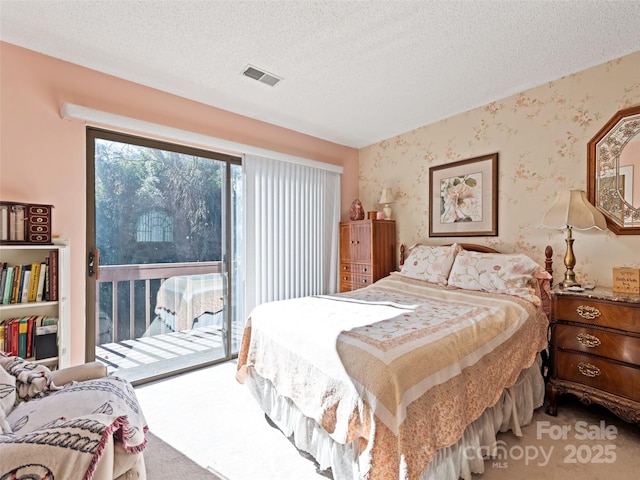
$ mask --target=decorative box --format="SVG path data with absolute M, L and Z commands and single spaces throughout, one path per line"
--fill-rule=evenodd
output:
M 613 268 L 613 291 L 616 292 L 621 293 L 640 294 L 640 268 L 622 267 L 617 268 Z
M 52 244 L 52 205 L 34 204 L 15 202 L 0 201 L 0 244 Z

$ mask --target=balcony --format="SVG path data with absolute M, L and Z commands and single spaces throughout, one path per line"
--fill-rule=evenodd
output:
M 227 275 L 222 262 L 200 262 L 196 263 L 149 264 L 100 266 L 96 287 L 95 308 L 96 360 L 103 362 L 111 373 L 138 383 L 227 359 L 237 352 L 242 331 L 243 319 L 234 318 L 229 329 L 229 317 L 233 315 L 228 307 L 230 298 L 236 303 L 240 295 L 230 295 Z

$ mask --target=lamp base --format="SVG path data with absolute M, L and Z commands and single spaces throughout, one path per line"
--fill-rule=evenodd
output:
M 385 204 L 385 205 L 383 208 L 383 210 L 385 218 L 384 219 L 386 220 L 391 220 L 392 210 L 389 204 Z
M 572 236 L 572 228 L 568 226 L 567 231 L 567 237 L 565 241 L 567 245 L 567 249 L 564 260 L 565 266 L 566 267 L 565 276 L 563 281 L 558 284 L 564 288 L 576 286 L 581 286 L 576 280 L 575 274 L 572 268 L 576 265 L 576 260 L 573 251 L 573 244 L 574 240 Z
M 579 287 L 582 285 L 581 284 L 570 278 L 566 278 L 566 273 L 565 275 L 565 280 L 559 283 L 559 286 L 563 288 L 572 287 Z

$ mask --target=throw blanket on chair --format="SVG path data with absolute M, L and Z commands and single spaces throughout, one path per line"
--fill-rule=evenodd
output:
M 20 357 L 1 355 L 0 356 L 0 433 L 12 433 L 11 428 L 6 420 L 6 416 L 18 402 L 32 398 L 44 396 L 51 390 L 59 389 L 52 384 L 52 376 L 51 372 L 47 367 L 24 360 Z
M 111 440 L 118 441 L 127 453 L 134 454 L 142 451 L 146 444 L 145 433 L 148 428 L 132 386 L 125 380 L 111 377 L 81 382 L 72 382 L 57 391 L 49 391 L 50 382 L 40 382 L 41 390 L 34 388 L 28 389 L 31 399 L 19 403 L 6 417 L 13 433 L 0 435 L 0 478 L 68 479 L 91 480 L 97 465 Z

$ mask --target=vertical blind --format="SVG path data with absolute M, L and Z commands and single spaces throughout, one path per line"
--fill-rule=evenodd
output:
M 246 296 L 245 311 L 248 315 L 255 306 L 265 302 L 318 294 L 334 293 L 337 287 L 338 249 L 338 234 L 340 210 L 340 173 L 293 163 L 246 155 L 244 165 L 245 169 L 246 229 Z

